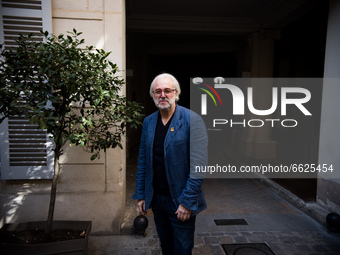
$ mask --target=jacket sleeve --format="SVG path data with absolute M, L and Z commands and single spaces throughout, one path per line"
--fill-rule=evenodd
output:
M 194 113 L 191 113 L 190 120 L 190 130 L 189 134 L 190 150 L 189 154 L 190 166 L 190 170 L 186 185 L 179 198 L 178 199 L 179 203 L 191 210 L 197 210 L 199 205 L 198 204 L 198 197 L 202 192 L 202 186 L 205 175 L 204 173 L 196 172 L 196 166 L 206 166 L 208 163 L 208 139 L 206 127 L 203 121 L 200 116 Z
M 136 200 L 143 199 L 145 199 L 145 187 L 146 167 L 146 145 L 147 125 L 145 120 L 144 120 L 141 139 L 140 144 L 138 160 L 137 167 L 136 178 L 135 194 L 131 197 Z

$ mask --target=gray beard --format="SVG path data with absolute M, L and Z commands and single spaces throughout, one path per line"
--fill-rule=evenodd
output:
M 159 104 L 159 101 L 161 100 L 158 100 L 154 99 L 154 102 L 157 108 L 161 110 L 170 110 L 172 108 L 173 104 L 172 100 L 173 102 L 173 100 L 168 99 L 164 99 L 168 102 L 168 106 L 163 106 Z

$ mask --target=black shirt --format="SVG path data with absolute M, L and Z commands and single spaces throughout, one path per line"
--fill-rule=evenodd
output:
M 159 112 L 158 119 L 155 134 L 153 148 L 153 168 L 154 172 L 153 181 L 154 191 L 158 194 L 169 195 L 170 193 L 169 187 L 166 174 L 164 159 L 164 143 L 167 132 L 171 122 L 172 118 L 168 121 L 166 125 L 163 125 L 160 114 Z

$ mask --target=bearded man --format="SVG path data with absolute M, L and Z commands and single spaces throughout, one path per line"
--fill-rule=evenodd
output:
M 180 86 L 176 78 L 170 74 L 164 73 L 155 77 L 150 87 L 150 95 L 159 110 L 144 119 L 138 159 L 136 179 L 136 187 L 133 199 L 138 200 L 137 207 L 144 216 L 147 210 L 152 207 L 157 232 L 160 239 L 163 254 L 180 255 L 192 254 L 192 250 L 194 246 L 194 236 L 196 215 L 207 207 L 202 188 L 203 179 L 201 175 L 195 175 L 195 166 L 202 166 L 207 164 L 207 132 L 203 121 L 199 115 L 177 104 L 181 91 Z

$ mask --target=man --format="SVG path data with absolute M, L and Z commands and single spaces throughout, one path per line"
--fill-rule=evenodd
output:
M 172 75 L 164 73 L 157 76 L 151 84 L 150 95 L 159 110 L 149 116 L 144 120 L 137 167 L 136 182 L 136 191 L 132 198 L 138 200 L 138 209 L 145 216 L 148 209 L 152 206 L 156 228 L 160 239 L 163 254 L 180 255 L 192 254 L 192 249 L 194 245 L 194 235 L 196 215 L 206 208 L 202 187 L 203 178 L 199 173 L 195 173 L 195 166 L 202 166 L 207 165 L 207 132 L 203 121 L 200 116 L 183 107 L 177 105 L 181 91 L 178 81 Z

